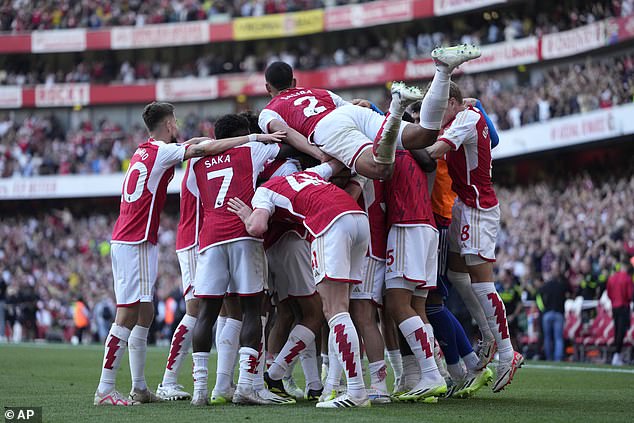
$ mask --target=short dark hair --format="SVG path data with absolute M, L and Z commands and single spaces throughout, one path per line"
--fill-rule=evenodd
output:
M 265 78 L 266 82 L 273 87 L 278 90 L 282 90 L 290 87 L 292 83 L 293 77 L 293 71 L 290 65 L 284 62 L 279 61 L 271 63 L 266 69 L 265 72 Z
M 238 115 L 245 117 L 249 122 L 249 132 L 257 134 L 262 132 L 261 128 L 259 126 L 259 122 L 258 115 L 249 110 L 247 111 L 242 112 Z
M 215 124 L 215 135 L 216 139 L 220 139 L 229 138 L 247 135 L 249 134 L 249 122 L 246 117 L 236 114 L 227 114 L 218 119 Z
M 457 102 L 462 103 L 463 101 L 463 95 L 460 88 L 456 82 L 450 81 L 449 94 L 449 98 L 455 98 Z
M 145 124 L 147 128 L 150 132 L 154 131 L 157 127 L 165 118 L 174 114 L 174 107 L 171 103 L 163 102 L 157 102 L 155 101 L 145 106 L 142 115 Z

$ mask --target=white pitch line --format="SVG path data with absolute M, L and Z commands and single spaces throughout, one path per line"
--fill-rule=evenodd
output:
M 572 366 L 560 366 L 544 364 L 537 364 L 527 363 L 525 368 L 532 369 L 560 370 L 583 371 L 590 372 L 611 373 L 634 374 L 634 369 L 625 369 L 606 367 L 594 367 Z

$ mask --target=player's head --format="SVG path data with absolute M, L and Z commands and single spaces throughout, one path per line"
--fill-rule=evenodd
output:
M 157 139 L 170 143 L 178 141 L 178 127 L 174 112 L 174 107 L 172 104 L 165 102 L 153 102 L 145 106 L 142 116 L 149 133 Z
M 265 71 L 266 89 L 272 97 L 276 96 L 280 92 L 286 89 L 295 87 L 296 83 L 291 66 L 284 62 L 278 61 L 270 64 Z
M 248 135 L 250 133 L 249 126 L 249 120 L 244 116 L 237 114 L 228 114 L 223 116 L 216 121 L 214 130 L 216 139 L 220 139 L 244 136 Z
M 258 133 L 262 133 L 261 128 L 260 130 L 258 119 L 258 115 L 249 110 L 239 113 L 239 115 L 245 117 L 249 122 L 249 132 L 257 134 Z
M 463 100 L 463 96 L 460 87 L 454 82 L 450 80 L 449 96 L 448 105 L 445 114 L 444 113 L 442 124 L 444 125 L 448 122 L 452 120 L 460 111 L 464 110 Z

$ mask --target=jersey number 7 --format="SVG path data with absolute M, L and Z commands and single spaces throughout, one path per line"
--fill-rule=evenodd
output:
M 233 168 L 228 168 L 212 171 L 207 173 L 207 180 L 221 177 L 223 178 L 215 203 L 214 208 L 219 208 L 223 206 L 226 195 L 230 186 L 233 175 Z

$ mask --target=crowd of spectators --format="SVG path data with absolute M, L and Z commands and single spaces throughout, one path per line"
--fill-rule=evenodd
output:
M 94 57 L 82 55 L 64 61 L 52 60 L 50 56 L 15 56 L 0 62 L 0 85 L 28 85 L 70 82 L 119 83 L 131 84 L 173 77 L 204 77 L 217 74 L 262 71 L 271 61 L 282 60 L 301 70 L 308 70 L 378 61 L 401 61 L 428 57 L 434 46 L 462 43 L 483 45 L 566 30 L 612 16 L 628 16 L 634 13 L 634 0 L 601 1 L 578 5 L 573 0 L 573 7 L 559 4 L 546 6 L 538 11 L 531 8 L 494 11 L 469 15 L 457 19 L 442 18 L 404 25 L 394 31 L 385 31 L 380 28 L 351 32 L 343 39 L 333 32 L 317 36 L 268 41 L 251 46 L 226 49 L 212 45 L 189 47 L 195 54 L 183 60 L 179 55 L 166 55 L 156 50 L 144 51 L 144 55 L 119 55 L 110 53 L 106 59 L 103 54 Z
M 81 299 L 88 309 L 92 336 L 85 339 L 104 339 L 114 315 L 110 253 L 110 237 L 116 214 L 98 214 L 86 216 L 74 216 L 69 210 L 57 210 L 31 217 L 15 217 L 3 216 L 0 232 L 3 242 L 0 248 L 0 267 L 4 269 L 0 275 L 0 284 L 6 286 L 5 299 L 6 322 L 11 338 L 31 340 L 38 338 L 68 341 L 74 333 L 73 310 L 76 301 Z M 180 273 L 174 252 L 175 232 L 177 217 L 167 214 L 161 219 L 160 254 L 166 260 L 161 260 L 157 296 L 157 307 L 171 296 L 180 300 L 180 296 L 172 293 L 180 287 Z M 5 334 L 0 327 L 0 338 Z
M 596 300 L 603 292 L 607 278 L 613 273 L 619 263 L 627 263 L 634 255 L 634 193 L 634 160 L 630 157 L 617 164 L 609 162 L 570 174 L 551 168 L 541 181 L 525 185 L 495 187 L 500 201 L 502 221 L 498 241 L 497 256 L 500 270 L 508 271 L 521 287 L 526 299 L 533 299 L 544 282 L 554 278 L 564 278 L 572 295 L 579 295 L 588 300 Z M 588 284 L 589 280 L 597 283 Z
M 532 73 L 532 77 L 519 82 L 517 73 L 484 74 L 456 78 L 465 94 L 479 98 L 499 129 L 509 129 L 536 122 L 543 122 L 552 118 L 588 112 L 594 110 L 634 102 L 634 56 L 629 53 L 601 59 L 592 56 L 581 62 L 539 69 Z
M 49 0 L 34 2 L 26 0 L 3 0 L 0 4 L 0 30 L 15 32 L 86 27 L 93 29 L 114 26 L 141 26 L 152 24 L 221 19 L 291 12 L 342 5 L 367 2 L 372 0 L 154 0 L 148 1 L 132 0 L 111 2 L 103 0 Z M 565 2 L 560 9 L 560 13 L 551 20 L 557 28 L 561 25 L 574 26 L 581 25 L 606 16 L 617 16 L 632 10 L 633 4 L 631 0 L 605 0 L 589 3 L 574 0 Z M 487 36 L 491 38 L 502 32 L 508 35 L 526 30 L 526 23 L 518 20 L 503 29 L 494 25 L 488 29 Z M 544 26 L 553 25 L 545 21 Z
M 600 108 L 606 108 L 634 101 L 634 56 L 630 54 L 601 59 L 594 59 L 535 71 L 534 77 L 519 81 L 516 73 L 505 72 L 472 76 L 460 76 L 457 80 L 466 96 L 479 97 L 498 129 L 504 130 L 557 117 L 586 112 Z M 127 129 L 104 118 L 94 126 L 89 120 L 67 130 L 63 128 L 54 114 L 34 114 L 22 120 L 13 119 L 9 113 L 0 116 L 0 177 L 44 175 L 51 174 L 99 174 L 123 171 L 127 168 L 128 159 L 138 144 L 145 140 L 146 132 L 140 124 Z M 183 119 L 181 131 L 185 139 L 195 136 L 213 136 L 214 117 L 201 117 L 191 114 Z
M 362 3 L 369 0 L 149 0 L 127 0 L 123 1 L 91 0 L 47 0 L 34 2 L 26 0 L 2 0 L 0 4 L 0 30 L 16 32 L 36 30 L 79 28 L 89 28 L 94 29 L 115 26 L 143 26 L 147 24 L 153 24 L 208 20 L 291 12 L 354 3 Z
M 634 178 L 632 171 L 634 160 L 629 156 L 618 163 L 608 162 L 601 166 L 585 166 L 570 173 L 552 170 L 539 181 L 532 180 L 529 184 L 497 185 L 496 190 L 501 202 L 501 227 L 498 239 L 496 273 L 499 289 L 519 293 L 507 310 L 516 330 L 526 331 L 526 309 L 521 306 L 521 301 L 534 300 L 545 284 L 557 280 L 564 284 L 571 297 L 582 296 L 588 300 L 598 299 L 605 288 L 605 281 L 616 271 L 619 260 L 624 263 L 634 258 Z M 4 287 L 8 333 L 15 339 L 45 338 L 51 340 L 70 340 L 74 333 L 73 310 L 76 301 L 81 299 L 89 311 L 91 335 L 84 338 L 102 340 L 114 315 L 109 241 L 116 214 L 112 206 L 112 212 L 72 212 L 66 209 L 50 211 L 32 216 L 3 216 L 0 225 L 0 236 L 4 241 L 0 247 L 0 288 Z M 153 333 L 156 340 L 169 339 L 170 326 L 164 311 L 171 304 L 181 304 L 179 270 L 174 248 L 177 216 L 170 211 L 163 213 L 159 241 L 161 259 L 156 300 L 157 320 Z M 590 280 L 598 281 L 593 285 L 587 285 Z
M 119 172 L 126 170 L 131 156 L 138 145 L 147 139 L 147 131 L 139 124 L 126 130 L 107 119 L 103 119 L 95 126 L 89 121 L 84 121 L 75 129 L 65 131 L 54 114 L 46 115 L 32 115 L 19 122 L 14 121 L 8 114 L 0 117 L 0 177 L 63 174 L 103 174 Z M 188 115 L 182 122 L 181 133 L 186 140 L 196 135 L 213 137 L 213 119 Z

